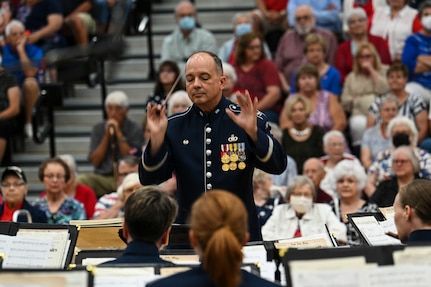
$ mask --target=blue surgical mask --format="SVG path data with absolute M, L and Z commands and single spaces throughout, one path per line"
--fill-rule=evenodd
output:
M 251 24 L 247 23 L 241 23 L 243 24 L 238 24 L 235 29 L 235 34 L 237 38 L 238 38 L 245 34 L 252 32 L 252 28 Z
M 180 17 L 179 24 L 180 29 L 187 31 L 189 31 L 195 28 L 195 19 L 194 17 L 186 16 L 181 18 Z

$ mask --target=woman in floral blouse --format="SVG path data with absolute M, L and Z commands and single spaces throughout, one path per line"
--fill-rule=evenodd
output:
M 33 205 L 39 209 L 45 212 L 48 219 L 48 223 L 59 224 L 68 224 L 72 220 L 86 219 L 86 216 L 84 208 L 82 204 L 65 193 L 66 182 L 70 179 L 70 171 L 68 166 L 62 159 L 55 157 L 44 161 L 39 168 L 39 178 L 43 183 L 45 187 L 46 195 L 43 197 L 36 200 Z

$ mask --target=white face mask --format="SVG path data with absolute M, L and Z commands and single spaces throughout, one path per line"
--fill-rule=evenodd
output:
M 422 17 L 421 22 L 422 26 L 428 31 L 431 31 L 431 15 L 426 16 Z
M 301 196 L 296 196 L 292 195 L 291 197 L 290 195 L 290 199 L 289 203 L 296 212 L 300 214 L 304 214 L 308 212 L 311 208 L 313 203 L 313 200 L 307 197 Z

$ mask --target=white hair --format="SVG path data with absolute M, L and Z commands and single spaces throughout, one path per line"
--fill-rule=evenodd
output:
M 346 159 L 339 162 L 334 168 L 332 172 L 332 178 L 330 183 L 331 185 L 331 190 L 336 190 L 336 185 L 338 180 L 343 177 L 349 177 L 353 176 L 356 179 L 358 191 L 362 191 L 366 186 L 367 176 L 365 171 L 363 167 L 357 162 L 353 160 L 348 160 Z
M 68 165 L 71 173 L 73 172 L 76 176 L 77 174 L 77 167 L 75 159 L 71 154 L 64 154 L 57 156 L 60 158 Z
M 234 68 L 231 64 L 224 62 L 222 62 L 223 74 L 226 76 L 230 76 L 235 84 L 236 80 L 237 82 L 237 75 Z
M 357 7 L 352 9 L 346 14 L 344 19 L 347 24 L 352 16 L 357 15 L 362 17 L 366 19 L 367 19 L 367 15 L 365 11 L 362 7 Z
M 169 116 L 173 114 L 173 109 L 175 105 L 176 104 L 180 102 L 185 101 L 188 103 L 188 106 L 191 106 L 193 103 L 190 99 L 187 92 L 183 90 L 179 90 L 175 92 L 169 97 L 167 104 L 167 115 Z
M 5 29 L 5 35 L 8 37 L 11 31 L 14 27 L 18 27 L 22 29 L 22 31 L 25 31 L 25 27 L 23 23 L 21 21 L 17 20 L 11 20 L 7 25 Z
M 418 138 L 418 131 L 413 120 L 409 119 L 408 117 L 402 116 L 396 116 L 396 117 L 392 119 L 389 123 L 387 127 L 387 133 L 390 138 L 394 137 L 393 136 L 392 131 L 395 125 L 405 125 L 411 132 L 413 136 L 413 138 L 411 144 L 413 146 L 417 146 Z
M 124 200 L 124 191 L 127 189 L 139 184 L 141 184 L 139 179 L 139 175 L 137 172 L 133 172 L 133 173 L 128 174 L 124 179 L 122 184 L 117 188 L 117 192 L 119 199 Z
M 342 139 L 343 141 L 343 143 L 345 143 L 345 139 L 344 134 L 337 130 L 332 130 L 328 132 L 323 136 L 323 144 L 326 146 L 329 142 L 329 141 L 332 136 L 336 136 Z
M 109 93 L 105 100 L 105 107 L 106 107 L 110 104 L 120 106 L 125 108 L 129 107 L 129 103 L 127 95 L 122 91 L 114 91 L 110 93 Z

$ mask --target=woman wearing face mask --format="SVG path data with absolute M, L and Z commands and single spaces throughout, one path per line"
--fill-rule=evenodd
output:
M 253 17 L 247 13 L 236 13 L 233 18 L 233 32 L 234 34 L 232 38 L 222 44 L 219 50 L 218 55 L 221 60 L 232 65 L 235 63 L 235 58 L 236 48 L 238 43 L 238 39 L 243 35 L 254 31 L 253 27 L 254 25 Z M 271 53 L 267 44 L 264 41 L 263 47 L 268 59 L 272 59 Z
M 418 32 L 406 38 L 401 61 L 409 68 L 409 82 L 406 86 L 406 90 L 412 93 L 420 95 L 429 106 L 430 101 L 431 87 L 431 51 L 429 48 L 431 40 L 431 1 L 427 0 L 422 2 L 419 8 L 419 15 L 422 25 L 422 29 Z
M 391 148 L 379 154 L 368 170 L 368 178 L 365 193 L 370 198 L 376 189 L 376 186 L 384 180 L 390 179 L 393 173 L 392 162 L 393 151 L 400 146 L 407 146 L 412 149 L 419 161 L 420 170 L 419 171 L 419 175 L 424 178 L 431 179 L 431 154 L 417 147 L 418 132 L 413 121 L 403 116 L 397 116 L 388 123 L 387 133 L 391 140 L 392 144 Z
M 297 237 L 314 235 L 326 232 L 325 224 L 331 233 L 340 241 L 346 242 L 346 226 L 340 222 L 332 211 L 330 205 L 324 204 L 314 203 L 317 195 L 312 182 L 307 176 L 296 176 L 289 184 L 286 197 L 287 203 L 279 205 L 275 207 L 272 215 L 267 222 L 262 228 L 262 236 L 264 240 L 272 240 L 285 239 Z
M 334 212 L 341 222 L 343 222 L 347 228 L 347 245 L 359 245 L 361 244 L 359 235 L 347 219 L 346 214 L 369 212 L 379 212 L 379 209 L 377 205 L 369 202 L 362 199 L 362 191 L 366 184 L 367 176 L 362 166 L 354 161 L 348 160 L 341 160 L 335 167 L 332 174 L 331 185 L 331 189 L 334 190 L 337 195 L 330 203 Z

